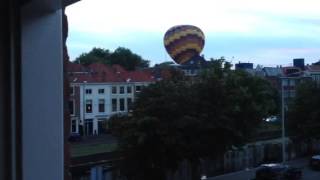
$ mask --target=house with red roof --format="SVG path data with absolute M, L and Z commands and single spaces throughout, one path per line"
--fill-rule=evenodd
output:
M 70 62 L 67 67 L 67 68 L 70 85 L 70 99 L 69 103 L 71 118 L 71 133 L 79 133 L 88 136 L 106 133 L 108 126 L 108 120 L 112 115 L 119 114 L 127 114 L 130 110 L 131 105 L 135 100 L 139 92 L 145 87 L 156 81 L 151 71 L 145 70 L 128 71 L 118 65 L 109 66 L 97 63 L 86 66 Z

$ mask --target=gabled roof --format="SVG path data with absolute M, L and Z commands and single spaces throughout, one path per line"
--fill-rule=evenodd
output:
M 310 66 L 306 66 L 306 70 L 312 72 L 320 72 L 320 65 L 308 65 Z
M 70 62 L 67 67 L 69 69 L 67 69 L 69 77 L 69 81 L 72 82 L 77 83 L 75 82 L 81 83 L 85 81 L 88 83 L 101 83 L 124 82 L 151 82 L 155 81 L 151 71 L 146 70 L 128 71 L 119 65 L 108 66 L 103 64 L 97 63 L 92 64 L 87 67 L 85 67 L 79 64 L 77 64 Z
M 263 70 L 265 72 L 266 76 L 278 76 L 282 75 L 282 71 L 281 68 L 275 67 L 264 67 Z

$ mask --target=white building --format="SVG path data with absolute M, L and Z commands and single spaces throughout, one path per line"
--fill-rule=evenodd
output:
M 112 115 L 119 114 L 127 114 L 137 95 L 142 89 L 144 87 L 155 81 L 150 71 L 127 71 L 119 66 L 108 67 L 102 64 L 96 64 L 90 65 L 88 69 L 86 69 L 77 64 L 73 64 L 70 66 L 79 66 L 72 70 L 78 70 L 76 71 L 70 72 L 70 86 L 71 84 L 70 93 L 71 91 L 69 106 L 70 104 L 71 124 L 71 132 L 87 135 L 96 135 L 105 133 L 108 128 L 108 120 Z

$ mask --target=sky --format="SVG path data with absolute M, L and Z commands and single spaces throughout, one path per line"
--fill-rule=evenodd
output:
M 151 65 L 172 60 L 163 46 L 163 37 L 166 31 L 172 26 L 184 24 L 196 25 L 205 33 L 205 46 L 202 52 L 206 59 L 224 57 L 233 63 L 242 62 L 251 62 L 257 65 L 269 66 L 284 65 L 292 65 L 292 58 L 305 58 L 306 63 L 317 62 L 320 58 L 320 14 L 319 10 L 320 0 L 82 0 L 66 8 L 69 24 L 69 35 L 67 43 L 70 59 L 73 60 L 82 53 L 90 51 L 94 47 L 98 47 L 113 50 L 120 46 L 125 47 L 151 61 Z

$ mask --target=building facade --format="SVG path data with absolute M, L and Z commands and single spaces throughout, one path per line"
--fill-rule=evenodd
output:
M 70 97 L 69 106 L 71 117 L 71 133 L 79 133 L 88 136 L 107 133 L 108 129 L 108 119 L 112 116 L 118 114 L 127 114 L 130 110 L 137 96 L 142 89 L 155 81 L 151 72 L 147 70 L 135 71 L 127 71 L 118 65 L 110 67 L 102 64 L 93 64 L 88 67 L 84 67 L 78 64 L 74 64 L 70 63 L 69 80 L 70 78 Z

